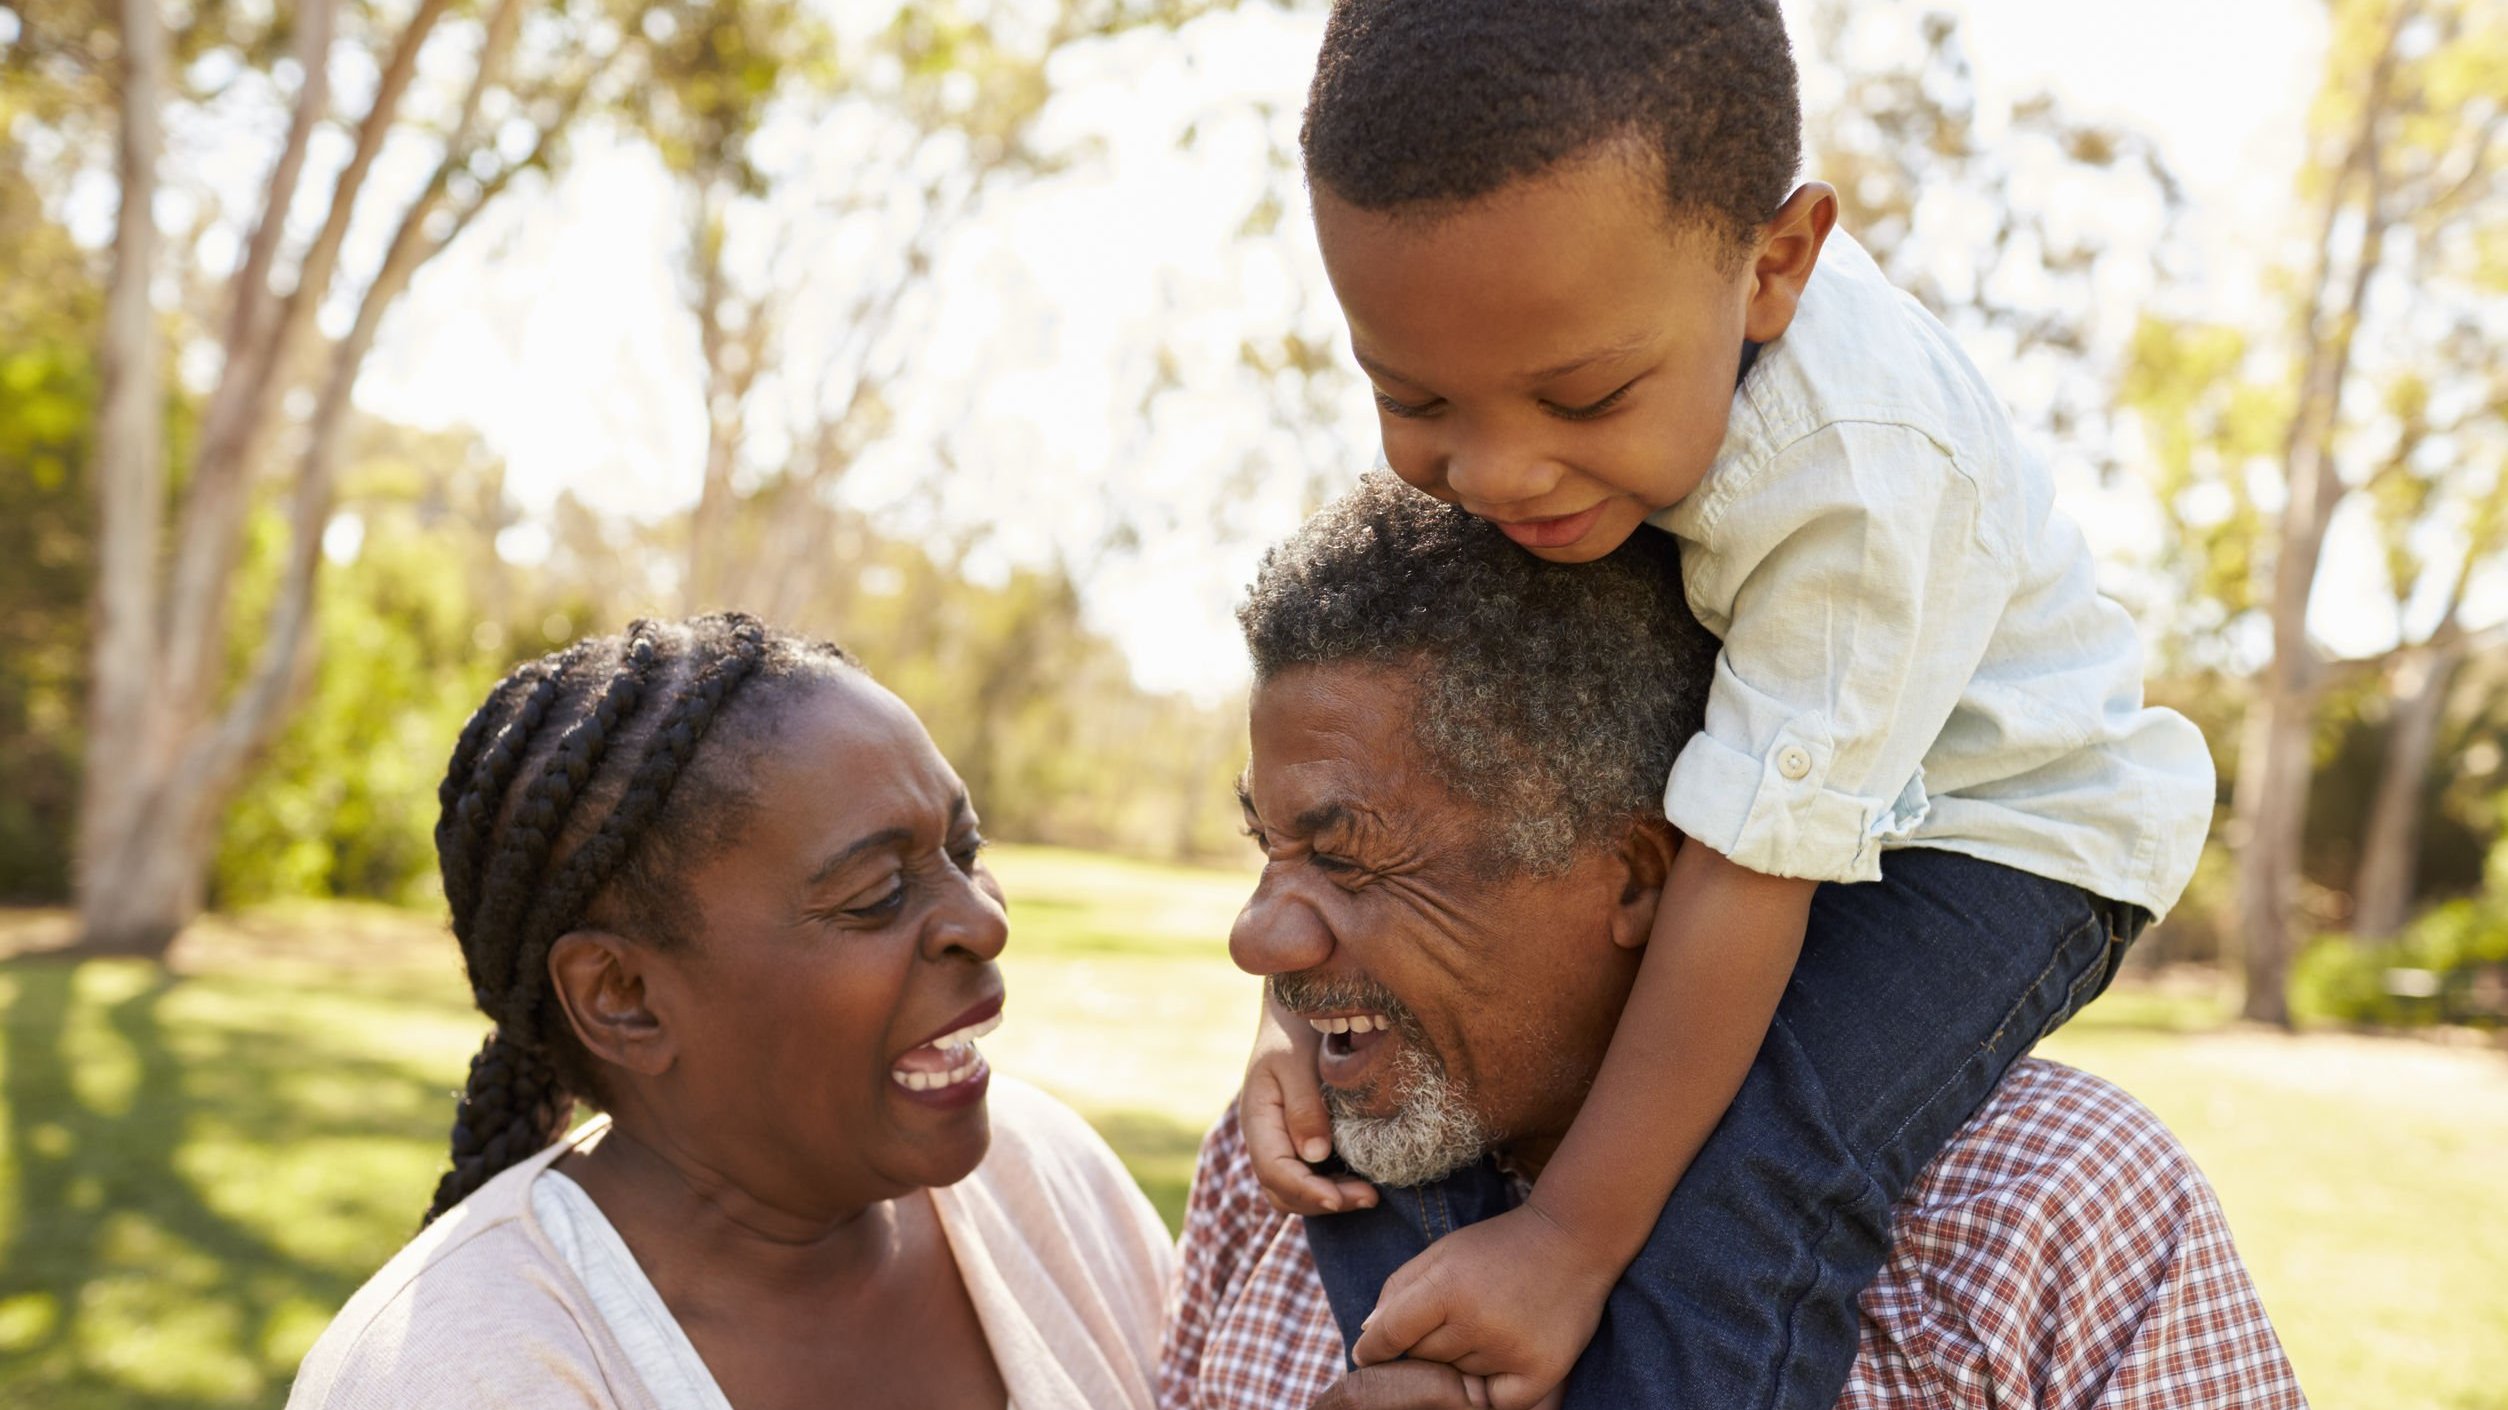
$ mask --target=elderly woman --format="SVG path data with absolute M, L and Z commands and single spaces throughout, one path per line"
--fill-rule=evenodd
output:
M 1001 1020 L 1006 922 L 967 793 L 912 713 L 834 647 L 781 637 L 742 617 L 713 617 L 584 642 L 509 675 L 460 735 L 440 796 L 439 863 L 473 991 L 495 1028 L 473 1063 L 426 1228 L 351 1299 L 303 1363 L 291 1407 L 634 1407 L 928 1406 L 1090 1410 L 1147 1405 L 1170 1251 L 1155 1216 L 1108 1149 L 1072 1114 L 1034 1090 L 992 1081 L 974 1042 Z M 566 1133 L 575 1102 L 608 1114 Z

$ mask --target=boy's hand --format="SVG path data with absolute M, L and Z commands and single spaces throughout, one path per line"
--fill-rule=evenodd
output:
M 1351 1355 L 1359 1366 L 1405 1357 L 1448 1363 L 1465 1374 L 1487 1377 L 1489 1403 L 1497 1410 L 1534 1410 L 1561 1385 L 1590 1340 L 1620 1269 L 1583 1248 L 1537 1208 L 1526 1206 L 1449 1233 L 1397 1271 L 1388 1282 Z
M 1276 1006 L 1267 995 L 1239 1104 L 1239 1117 L 1249 1156 L 1266 1199 L 1277 1210 L 1303 1216 L 1342 1212 L 1375 1206 L 1378 1197 L 1373 1185 L 1351 1176 L 1330 1177 L 1309 1168 L 1331 1154 L 1330 1121 L 1322 1101 L 1315 1059 L 1321 1039 L 1311 1026 Z

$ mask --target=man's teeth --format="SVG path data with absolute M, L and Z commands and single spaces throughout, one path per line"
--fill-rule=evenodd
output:
M 1311 1018 L 1307 1020 L 1316 1031 L 1325 1034 L 1363 1034 L 1373 1031 L 1389 1031 L 1392 1025 L 1389 1016 L 1382 1014 L 1326 1018 Z

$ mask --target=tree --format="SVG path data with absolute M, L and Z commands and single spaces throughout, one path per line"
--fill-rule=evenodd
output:
M 2217 633 L 2216 664 L 2233 669 L 2240 629 L 2251 622 L 2270 650 L 2256 674 L 2240 743 L 2230 839 L 2236 850 L 2247 1018 L 2286 1026 L 2302 851 L 2325 689 L 2345 671 L 2396 671 L 2395 758 L 2368 869 L 2380 925 L 2407 903 L 2411 825 L 2436 721 L 2469 577 L 2499 553 L 2497 417 L 2501 216 L 2497 196 L 2508 118 L 2508 16 L 2486 0 L 2339 0 L 2299 192 L 2310 238 L 2289 280 L 2288 324 L 2265 330 L 2155 320 L 2143 330 L 2124 396 L 2141 413 L 2164 470 L 2161 500 L 2181 548 L 2179 573 Z M 2398 649 L 2365 662 L 2332 661 L 2309 628 L 2329 535 L 2346 504 L 2365 494 L 2381 524 L 2398 605 Z M 2409 619 L 2427 606 L 2435 624 L 2416 637 Z
M 293 59 L 285 129 L 227 291 L 197 437 L 173 438 L 165 414 L 166 314 L 151 297 L 162 268 L 156 216 L 167 108 L 179 99 L 159 0 L 121 0 L 114 34 L 117 215 L 99 358 L 102 385 L 92 468 L 99 504 L 97 619 L 79 836 L 81 946 L 86 952 L 160 954 L 199 908 L 220 807 L 247 764 L 280 725 L 311 664 L 309 625 L 354 383 L 384 319 L 416 273 L 522 174 L 552 164 L 566 129 L 638 44 L 637 5 L 492 0 L 474 24 L 445 0 L 418 0 L 403 19 L 306 0 L 270 19 Z M 372 66 L 371 89 L 309 239 L 289 239 L 317 133 L 332 121 L 329 75 L 358 59 Z M 262 621 L 238 622 L 228 611 L 248 525 L 265 483 L 287 498 L 288 545 L 275 596 Z M 417 191 L 393 197 L 372 190 L 388 142 L 422 142 L 434 157 Z M 341 278 L 353 226 L 389 229 L 361 288 Z M 288 424 L 288 393 L 310 382 L 302 424 Z M 344 330 L 325 342 L 318 317 L 343 318 Z M 345 41 L 336 33 L 344 19 L 360 27 Z M 433 75 L 462 75 L 445 93 Z

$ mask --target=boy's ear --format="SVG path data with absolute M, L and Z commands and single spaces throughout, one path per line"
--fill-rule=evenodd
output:
M 1789 327 L 1822 248 L 1837 219 L 1838 202 L 1833 188 L 1822 182 L 1810 182 L 1797 189 L 1762 228 L 1751 262 L 1751 291 L 1745 314 L 1745 337 L 1760 344 L 1774 340 Z
M 1683 840 L 1663 817 L 1650 817 L 1633 824 L 1619 842 L 1616 855 L 1622 867 L 1623 888 L 1611 922 L 1612 942 L 1625 949 L 1641 949 L 1648 941 L 1674 859 Z
M 668 1070 L 675 1058 L 675 1037 L 651 1000 L 645 970 L 654 953 L 605 930 L 583 929 L 564 934 L 552 945 L 547 962 L 552 989 L 576 1038 L 593 1058 L 648 1077 Z

